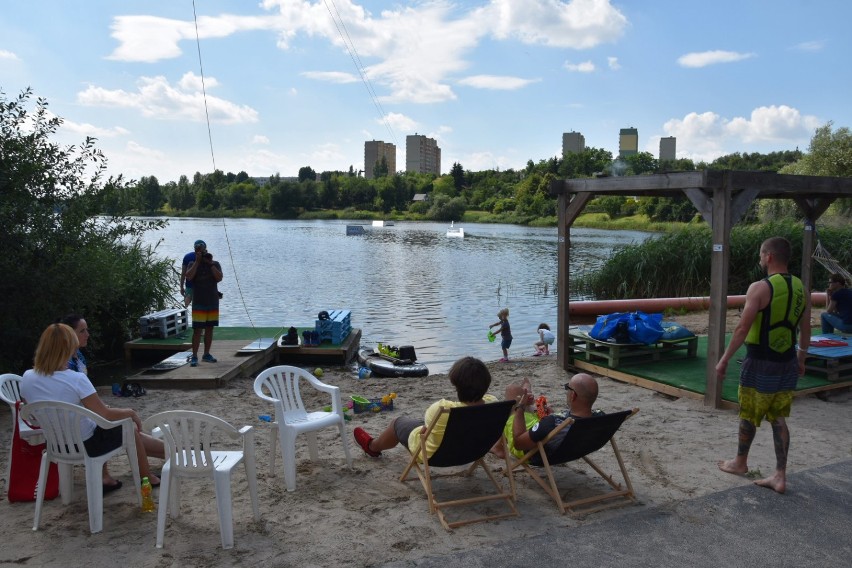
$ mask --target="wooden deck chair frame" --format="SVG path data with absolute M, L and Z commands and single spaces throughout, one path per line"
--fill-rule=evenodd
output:
M 579 419 L 566 419 L 520 459 L 511 461 L 510 470 L 524 469 L 555 502 L 560 512 L 564 514 L 568 511 L 576 515 L 583 515 L 636 502 L 635 493 L 623 460 L 615 440 L 615 434 L 624 422 L 638 412 L 639 408 Z M 565 502 L 556 482 L 552 466 L 570 462 L 581 458 L 611 486 L 612 490 L 601 494 Z M 593 421 L 607 419 L 617 423 L 608 439 L 590 442 L 590 450 L 579 456 L 569 450 L 562 455 L 568 459 L 560 459 L 560 449 L 568 448 L 587 432 L 585 426 L 593 426 Z M 607 443 L 611 446 L 620 469 L 624 486 L 606 472 L 588 456 L 604 447 Z M 559 449 L 551 451 L 550 459 L 545 451 L 545 445 L 565 428 L 572 426 L 566 435 Z M 540 456 L 541 465 L 530 463 L 536 456 Z M 543 468 L 547 481 L 535 470 L 539 468 Z
M 502 401 L 488 404 L 441 409 L 425 430 L 420 432 L 420 444 L 412 456 L 399 481 L 408 481 L 410 472 L 415 471 L 427 495 L 430 513 L 436 513 L 443 527 L 448 530 L 464 525 L 518 516 L 515 504 L 515 485 L 513 476 L 509 470 L 508 452 L 505 447 L 503 430 L 515 401 Z M 467 498 L 441 501 L 435 496 L 432 480 L 439 478 L 457 476 L 470 477 L 478 467 L 482 467 L 497 493 Z M 489 501 L 504 501 L 509 508 L 509 512 L 471 517 L 451 522 L 445 517 L 445 509 L 472 505 Z M 484 458 L 497 442 L 503 445 L 509 481 L 508 492 L 484 462 Z M 448 414 L 445 434 L 437 451 L 429 458 L 426 452 L 426 439 L 444 414 Z M 465 470 L 437 475 L 432 469 L 469 465 Z M 423 455 L 422 464 L 419 457 Z

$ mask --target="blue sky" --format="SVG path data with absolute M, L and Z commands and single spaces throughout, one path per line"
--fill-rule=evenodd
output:
M 626 0 L 367 1 L 363 0 L 195 0 L 195 7 L 213 147 L 210 151 L 192 0 L 50 0 L 28 1 L 0 0 L 0 88 L 9 100 L 29 85 L 65 122 L 56 141 L 75 145 L 91 134 L 110 160 L 110 172 L 133 178 L 155 175 L 162 183 L 216 168 L 256 176 L 294 176 L 302 166 L 325 170 L 363 169 L 364 141 L 376 139 L 397 144 L 397 170 L 405 169 L 405 136 L 416 133 L 438 139 L 444 174 L 458 161 L 467 170 L 518 168 L 560 154 L 562 132 L 581 131 L 588 145 L 617 153 L 619 128 L 637 127 L 640 149 L 658 155 L 660 136 L 676 136 L 678 157 L 709 161 L 727 153 L 806 149 L 815 129 L 831 120 L 835 127 L 852 126 L 851 2 L 844 0 Z

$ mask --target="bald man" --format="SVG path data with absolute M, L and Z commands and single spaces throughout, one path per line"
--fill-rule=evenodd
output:
M 525 452 L 532 449 L 552 431 L 558 427 L 566 418 L 581 418 L 590 417 L 597 413 L 591 409 L 598 395 L 598 383 L 591 375 L 584 373 L 575 374 L 564 386 L 569 410 L 564 414 L 551 414 L 543 418 L 528 429 L 524 412 L 527 406 L 533 403 L 533 395 L 526 387 L 523 394 L 514 400 L 518 402 L 513 411 L 512 440 L 507 442 L 509 446 Z M 555 437 L 545 445 L 545 452 L 558 446 L 571 426 L 565 428 Z

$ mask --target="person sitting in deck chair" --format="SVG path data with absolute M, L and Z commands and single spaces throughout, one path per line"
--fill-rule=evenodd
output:
M 426 410 L 425 420 L 398 415 L 377 438 L 373 438 L 362 427 L 355 428 L 353 432 L 355 440 L 369 457 L 379 457 L 382 451 L 390 449 L 399 444 L 405 445 L 413 454 L 420 446 L 420 433 L 427 428 L 441 408 L 454 408 L 469 405 L 479 405 L 497 401 L 496 397 L 486 394 L 491 382 L 491 375 L 485 364 L 478 359 L 468 356 L 457 360 L 448 372 L 448 378 L 456 390 L 458 401 L 442 399 L 434 403 Z M 437 450 L 441 444 L 446 427 L 446 414 L 441 425 L 440 421 L 432 430 L 426 441 L 427 457 L 431 457 Z
M 841 332 L 846 333 L 852 333 L 852 289 L 847 288 L 847 283 L 845 278 L 841 274 L 835 273 L 829 277 L 829 286 L 826 291 L 827 303 L 826 311 L 821 314 L 821 329 L 822 333 L 833 333 L 836 329 Z
M 526 452 L 535 448 L 537 443 L 542 440 L 568 418 L 587 418 L 602 412 L 591 409 L 598 395 L 598 385 L 594 377 L 585 373 L 575 374 L 564 386 L 569 408 L 566 413 L 552 413 L 538 420 L 531 420 L 527 407 L 535 402 L 533 395 L 528 388 L 523 388 L 523 392 L 514 398 L 518 403 L 510 420 L 512 427 L 506 429 L 507 446 L 515 457 L 521 457 Z M 560 445 L 564 436 L 571 429 L 569 425 L 545 445 L 545 452 Z

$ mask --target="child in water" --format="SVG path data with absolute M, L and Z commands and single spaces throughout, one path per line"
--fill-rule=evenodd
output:
M 537 332 L 539 336 L 539 341 L 535 342 L 534 346 L 536 351 L 532 356 L 550 355 L 549 346 L 553 344 L 555 340 L 555 336 L 552 331 L 550 331 L 549 325 L 545 323 L 541 323 L 538 327 Z
M 500 362 L 508 362 L 509 358 L 508 351 L 511 345 L 513 337 L 512 336 L 508 319 L 509 312 L 509 308 L 503 308 L 498 313 L 498 322 L 490 325 L 489 330 L 496 326 L 500 326 L 498 331 L 499 331 L 501 338 L 501 345 L 503 356 L 500 360 Z

